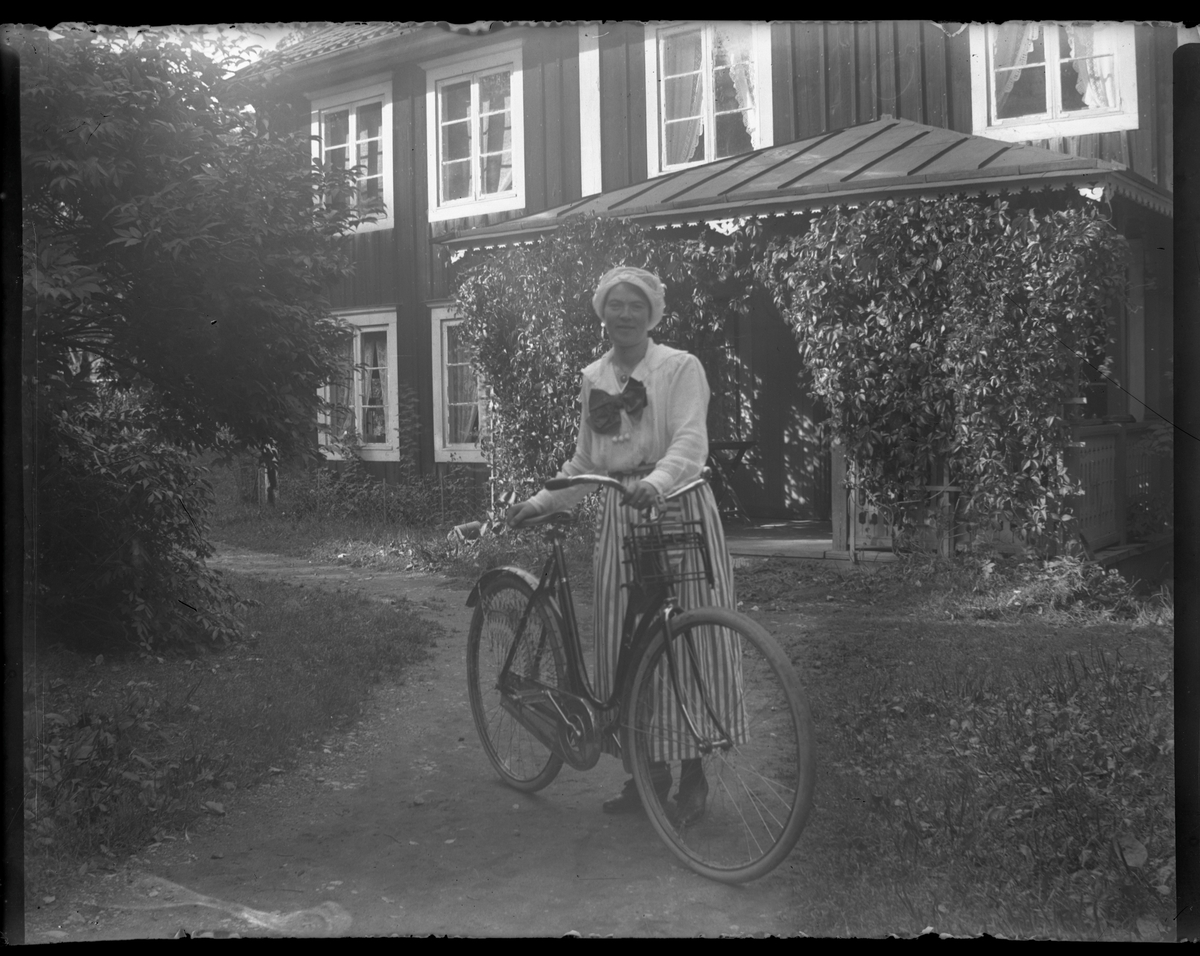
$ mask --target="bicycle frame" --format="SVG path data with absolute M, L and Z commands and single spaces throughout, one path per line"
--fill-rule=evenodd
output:
M 505 572 L 515 572 L 534 587 L 522 613 L 500 673 L 503 706 L 547 746 L 576 769 L 590 769 L 599 759 L 599 740 L 620 720 L 632 667 L 640 651 L 659 625 L 666 631 L 666 655 L 671 682 L 689 731 L 703 753 L 731 746 L 732 739 L 706 695 L 701 703 L 720 735 L 716 741 L 704 738 L 686 704 L 680 687 L 678 662 L 670 621 L 681 612 L 673 587 L 659 585 L 648 591 L 631 582 L 612 689 L 606 701 L 596 696 L 588 676 L 560 530 L 552 526 L 546 534 L 552 549 L 537 580 L 520 568 L 498 568 L 483 574 L 466 602 L 473 607 L 487 583 Z M 519 696 L 503 688 L 539 596 L 544 598 L 562 633 L 569 690 L 542 685 L 538 692 L 530 691 Z M 557 740 L 547 728 L 527 716 L 524 705 L 539 696 L 549 702 L 556 714 L 561 734 Z M 702 688 L 696 654 L 689 641 L 687 648 L 690 667 Z M 703 479 L 680 489 L 672 498 L 705 483 Z M 564 708 L 581 708 L 581 713 L 569 715 Z M 540 718 L 550 721 L 552 714 L 537 712 Z M 619 734 L 615 739 L 625 752 Z

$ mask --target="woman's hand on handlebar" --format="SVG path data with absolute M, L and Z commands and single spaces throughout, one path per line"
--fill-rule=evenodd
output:
M 637 483 L 624 499 L 623 503 L 628 506 L 643 510 L 647 509 L 655 505 L 659 497 L 659 490 L 648 481 L 642 480 Z
M 513 505 L 507 509 L 505 519 L 508 526 L 515 529 L 520 527 L 525 522 L 541 513 L 539 509 L 527 500 Z

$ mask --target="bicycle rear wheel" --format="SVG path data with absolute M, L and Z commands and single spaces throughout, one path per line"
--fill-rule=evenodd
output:
M 627 711 L 634 777 L 655 830 L 681 861 L 707 878 L 737 884 L 764 876 L 782 862 L 797 842 L 811 808 L 815 779 L 811 718 L 805 694 L 785 653 L 760 625 L 741 614 L 721 608 L 699 608 L 672 619 L 672 644 L 679 694 L 669 672 L 666 636 L 661 630 L 649 643 L 634 674 Z M 707 796 L 703 799 L 677 791 L 674 799 L 660 797 L 651 782 L 651 763 L 668 762 L 674 783 Z
M 480 592 L 467 641 L 467 664 L 469 699 L 475 724 L 487 756 L 502 779 L 512 787 L 529 793 L 542 789 L 557 776 L 563 762 L 506 709 L 500 688 L 501 671 L 533 591 L 527 582 L 514 573 L 504 573 L 492 581 Z M 567 669 L 558 616 L 548 601 L 541 597 L 531 609 L 509 672 L 516 678 L 555 687 L 567 685 Z

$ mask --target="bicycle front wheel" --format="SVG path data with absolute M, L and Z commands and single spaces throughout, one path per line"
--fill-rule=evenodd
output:
M 651 640 L 635 671 L 627 714 L 634 777 L 654 828 L 679 859 L 698 873 L 721 882 L 740 883 L 764 876 L 782 862 L 797 842 L 811 808 L 815 779 L 811 718 L 807 700 L 791 664 L 778 644 L 760 625 L 741 614 L 722 608 L 700 608 L 674 617 L 670 649 L 662 630 Z M 676 788 L 673 799 L 664 788 L 664 763 Z
M 564 762 L 523 725 L 505 705 L 500 685 L 501 672 L 533 592 L 529 584 L 516 574 L 504 573 L 488 584 L 479 595 L 468 638 L 467 651 L 468 692 L 474 721 L 486 754 L 500 777 L 510 786 L 528 793 L 546 787 L 556 777 Z M 558 616 L 548 601 L 540 597 L 530 610 L 509 671 L 513 678 L 530 685 L 567 686 L 567 670 Z

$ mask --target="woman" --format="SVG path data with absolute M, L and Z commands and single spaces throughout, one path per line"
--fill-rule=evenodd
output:
M 606 474 L 619 479 L 626 488 L 623 497 L 614 489 L 606 488 L 595 553 L 594 631 L 597 649 L 592 683 L 602 700 L 611 693 L 627 599 L 629 570 L 623 562 L 622 543 L 630 524 L 643 520 L 639 511 L 655 504 L 661 496 L 698 476 L 708 457 L 706 418 L 710 391 L 703 368 L 696 356 L 655 343 L 648 334 L 663 319 L 665 286 L 654 274 L 634 267 L 617 266 L 602 277 L 591 302 L 614 346 L 606 355 L 583 370 L 581 400 L 583 410 L 575 454 L 559 475 Z M 683 607 L 711 605 L 736 609 L 732 572 L 716 502 L 708 485 L 666 506 L 684 521 L 703 521 L 716 584 L 710 589 L 704 580 L 684 582 L 678 590 Z M 685 732 L 667 733 L 668 742 L 657 746 L 650 773 L 664 806 L 672 783 L 668 760 L 681 759 L 680 785 L 676 797 L 676 812 L 683 823 L 695 822 L 704 812 L 708 786 L 698 754 L 689 752 Z M 506 520 L 515 528 L 533 516 L 573 507 L 591 490 L 586 486 L 555 492 L 544 490 L 509 509 Z M 605 813 L 622 813 L 640 810 L 640 801 L 631 778 L 619 795 L 603 803 Z M 731 688 L 738 684 L 736 648 L 729 643 L 717 666 L 722 680 Z M 605 740 L 604 750 L 615 755 L 620 751 L 616 740 Z M 677 712 L 663 720 L 680 722 Z

